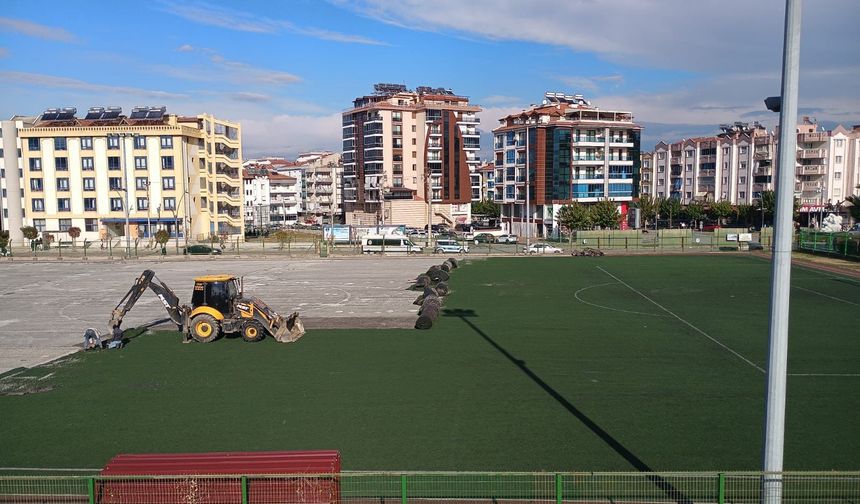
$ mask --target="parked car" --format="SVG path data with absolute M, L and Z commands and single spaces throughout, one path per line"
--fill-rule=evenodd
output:
M 455 240 L 437 240 L 435 246 L 434 253 L 468 253 L 469 250 L 467 245 L 459 243 Z
M 475 244 L 484 243 L 495 243 L 496 239 L 494 235 L 487 233 L 481 233 L 474 236 L 473 239 Z
M 545 243 L 535 243 L 528 247 L 524 247 L 522 252 L 529 254 L 562 254 L 562 249 L 555 247 Z
M 216 255 L 221 255 L 222 251 L 218 248 L 214 248 L 208 245 L 197 244 L 199 245 L 191 245 L 187 247 L 183 248 L 183 254 L 188 255 L 207 255 L 211 254 Z
M 516 244 L 518 241 L 518 236 L 514 234 L 504 234 L 497 237 L 497 242 L 500 243 Z
M 704 232 L 711 232 L 715 231 L 721 227 L 719 224 L 707 224 L 703 225 L 702 230 Z
M 755 241 L 752 241 L 748 242 L 748 250 L 764 250 L 764 249 L 763 245 L 759 242 Z

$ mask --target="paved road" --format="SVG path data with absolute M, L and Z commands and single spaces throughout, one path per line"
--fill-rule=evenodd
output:
M 19 367 L 28 367 L 52 360 L 80 349 L 85 328 L 94 326 L 105 333 L 111 311 L 143 270 L 149 268 L 179 295 L 182 302 L 190 302 L 192 278 L 203 274 L 226 273 L 245 276 L 245 292 L 258 296 L 283 315 L 299 310 L 308 329 L 331 327 L 405 327 L 414 324 L 416 308 L 412 303 L 416 293 L 407 290 L 415 276 L 440 261 L 443 257 L 389 258 L 356 257 L 347 259 L 261 260 L 224 258 L 154 262 L 142 261 L 120 262 L 0 262 L 0 373 Z M 155 295 L 150 292 L 144 294 L 125 320 L 124 327 L 135 327 L 165 319 L 166 313 Z

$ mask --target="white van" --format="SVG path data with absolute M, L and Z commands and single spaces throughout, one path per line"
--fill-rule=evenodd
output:
M 362 253 L 381 253 L 390 254 L 403 253 L 407 254 L 416 253 L 421 254 L 422 248 L 414 244 L 409 237 L 397 235 L 367 235 L 362 238 Z

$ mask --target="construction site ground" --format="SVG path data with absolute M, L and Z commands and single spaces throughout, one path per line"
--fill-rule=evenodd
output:
M 4 261 L 0 266 L 0 374 L 22 367 L 29 367 L 50 361 L 81 349 L 84 330 L 91 326 L 106 334 L 111 311 L 144 269 L 153 269 L 158 277 L 177 293 L 183 303 L 189 303 L 194 277 L 207 274 L 225 273 L 244 277 L 245 292 L 258 297 L 284 316 L 298 310 L 308 329 L 359 328 L 411 328 L 416 318 L 415 293 L 407 290 L 415 276 L 443 260 L 440 256 L 414 257 L 361 257 L 337 259 L 263 260 L 219 258 L 215 260 L 196 258 L 192 260 L 87 262 L 67 261 Z M 125 319 L 124 328 L 145 326 L 175 330 L 176 326 L 166 320 L 167 314 L 157 296 L 147 291 Z

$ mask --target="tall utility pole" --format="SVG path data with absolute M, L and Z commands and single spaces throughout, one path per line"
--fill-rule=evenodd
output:
M 774 239 L 771 280 L 768 364 L 767 372 L 766 415 L 763 463 L 762 500 L 763 504 L 777 504 L 782 502 L 782 477 L 784 450 L 788 333 L 792 240 L 793 227 L 792 223 L 795 167 L 796 161 L 796 134 L 801 16 L 801 0 L 786 0 L 782 85 L 780 112 L 780 143 L 776 190 L 776 209 L 774 215 Z
M 152 237 L 151 219 L 150 214 L 151 214 L 150 209 L 150 188 L 151 182 L 147 176 L 147 178 L 145 185 L 147 197 L 147 204 L 146 208 L 147 216 L 147 231 L 148 237 Z
M 120 162 L 123 180 L 122 186 L 124 189 L 124 200 L 125 218 L 126 224 L 125 228 L 126 242 L 126 255 L 129 259 L 131 257 L 130 224 L 130 210 L 129 193 L 130 191 L 125 159 L 125 141 L 126 137 L 130 137 L 133 139 L 139 135 L 132 133 L 121 133 L 118 135 L 120 144 Z
M 425 248 L 430 248 L 430 240 L 432 225 L 432 200 L 431 175 L 429 170 L 429 166 L 425 164 L 425 185 L 427 204 L 427 225 L 425 243 Z

